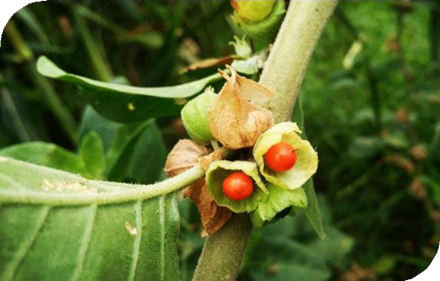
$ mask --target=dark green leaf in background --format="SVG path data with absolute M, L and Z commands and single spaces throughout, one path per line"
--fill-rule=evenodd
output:
M 106 83 L 67 73 L 62 70 L 51 61 L 45 57 L 41 57 L 37 63 L 38 71 L 44 76 L 72 83 L 81 87 L 82 91 L 87 97 L 94 108 L 105 117 L 118 122 L 129 123 L 144 121 L 151 118 L 174 115 L 178 114 L 181 107 L 181 103 L 178 99 L 184 99 L 195 95 L 200 92 L 210 83 L 221 79 L 220 74 L 214 74 L 203 79 L 177 86 L 152 88 L 142 88 L 130 86 Z

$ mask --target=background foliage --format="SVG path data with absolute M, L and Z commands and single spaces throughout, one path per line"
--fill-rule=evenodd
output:
M 437 249 L 440 232 L 440 125 L 438 110 L 440 102 L 440 1 L 347 1 L 340 4 L 325 31 L 311 62 L 302 91 L 302 100 L 308 137 L 318 149 L 320 164 L 315 180 L 328 236 L 326 240 L 319 240 L 301 214 L 254 232 L 241 270 L 241 280 L 283 280 L 295 274 L 299 280 L 322 280 L 340 278 L 347 280 L 402 280 L 411 278 L 427 268 Z M 187 66 L 204 58 L 221 57 L 234 53 L 228 44 L 236 33 L 231 24 L 230 14 L 232 9 L 227 1 L 108 1 L 103 5 L 97 1 L 82 1 L 75 5 L 67 1 L 51 1 L 31 5 L 17 13 L 10 21 L 9 33 L 3 36 L 0 58 L 0 91 L 1 95 L 0 154 L 76 173 L 88 178 L 141 183 L 151 183 L 164 178 L 163 166 L 167 153 L 178 139 L 186 136 L 179 118 L 169 117 L 126 125 L 106 120 L 88 105 L 80 90 L 68 84 L 50 81 L 36 73 L 35 58 L 44 54 L 68 72 L 100 80 L 146 87 L 174 85 L 199 79 L 215 72 L 215 68 L 186 72 Z M 189 200 L 179 200 L 181 223 L 179 250 L 183 280 L 190 280 L 203 243 L 196 208 Z M 16 146 L 23 146 L 31 152 L 24 153 Z

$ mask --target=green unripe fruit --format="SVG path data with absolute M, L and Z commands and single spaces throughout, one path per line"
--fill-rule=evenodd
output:
M 207 113 L 208 108 L 217 96 L 217 95 L 212 92 L 205 92 L 187 103 L 181 111 L 181 115 L 184 126 L 187 132 L 192 139 L 202 144 L 206 144 L 214 139 L 210 130 Z
M 231 4 L 241 18 L 248 21 L 253 22 L 257 22 L 262 20 L 266 18 L 271 12 L 275 3 L 275 0 L 232 0 Z
M 285 14 L 285 5 L 284 1 L 268 1 L 274 5 L 270 13 L 263 20 L 255 22 L 249 21 L 243 18 L 242 15 L 234 11 L 233 20 L 236 26 L 240 29 L 247 35 L 252 38 L 266 43 L 273 41 L 280 27 Z M 267 2 L 265 1 L 245 1 L 242 3 L 253 2 L 259 3 L 262 2 Z

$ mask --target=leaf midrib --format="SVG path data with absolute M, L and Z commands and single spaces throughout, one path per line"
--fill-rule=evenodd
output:
M 79 193 L 52 193 L 37 191 L 29 191 L 5 190 L 0 189 L 0 203 L 16 203 L 52 206 L 71 206 L 90 205 L 94 204 L 99 205 L 123 203 L 138 200 L 144 200 L 168 194 L 187 186 L 197 179 L 204 175 L 204 170 L 198 165 L 179 175 L 158 183 L 150 185 L 137 185 L 89 180 L 64 172 L 18 161 L 6 158 L 2 158 L 0 162 L 0 168 L 2 164 L 15 165 L 20 169 L 27 168 L 27 169 L 38 168 L 40 172 L 45 170 L 52 173 L 69 180 L 69 184 L 75 181 L 86 186 L 97 188 L 101 192 L 89 194 Z M 24 187 L 13 180 L 12 175 L 0 174 L 4 180 L 12 184 Z M 115 184 L 123 188 L 114 188 Z

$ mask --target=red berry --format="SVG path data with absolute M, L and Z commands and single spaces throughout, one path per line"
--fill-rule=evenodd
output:
M 272 146 L 264 156 L 265 164 L 272 170 L 276 172 L 284 172 L 289 170 L 293 168 L 297 161 L 297 153 L 295 149 L 289 144 L 285 142 L 281 142 Z
M 253 192 L 253 182 L 251 178 L 243 172 L 234 172 L 227 177 L 223 182 L 222 188 L 225 195 L 230 199 L 234 201 L 240 201 L 245 199 L 249 197 Z

